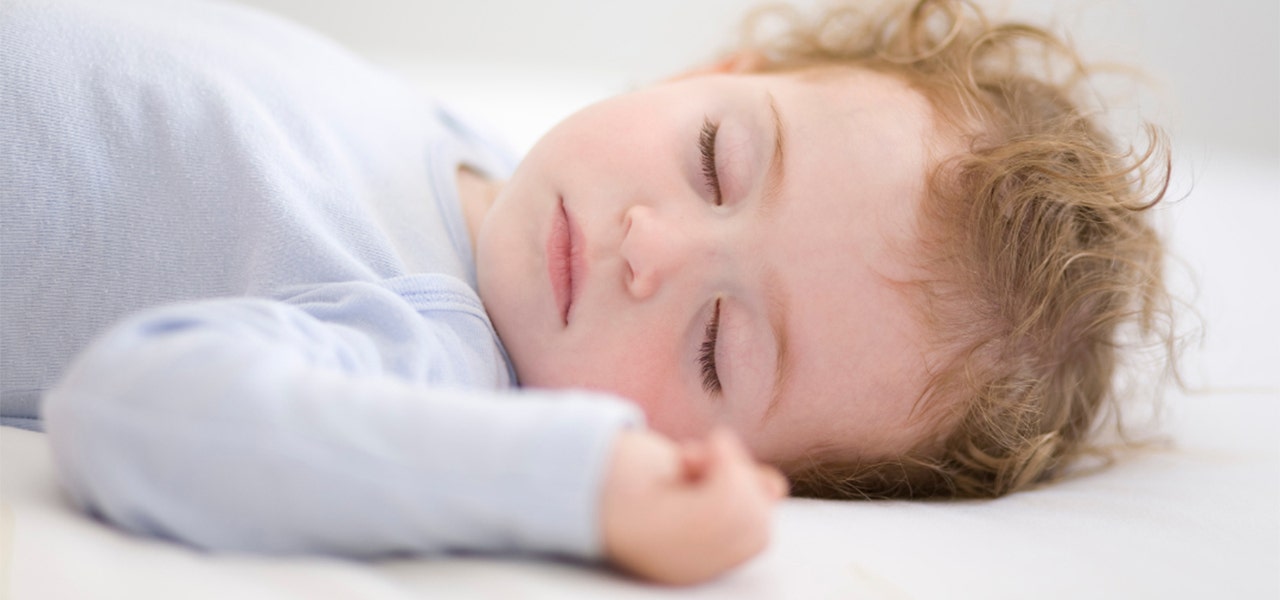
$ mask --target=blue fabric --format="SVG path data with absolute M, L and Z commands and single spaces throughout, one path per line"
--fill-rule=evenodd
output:
M 212 549 L 361 556 L 457 550 L 549 552 L 589 558 L 599 556 L 598 498 L 615 432 L 643 420 L 634 406 L 605 394 L 521 390 L 475 290 L 474 264 L 453 177 L 460 164 L 499 178 L 514 166 L 510 154 L 444 109 L 324 39 L 273 17 L 230 4 L 171 2 L 22 2 L 0 4 L 0 333 L 0 415 L 9 426 L 46 427 L 63 482 L 76 502 L 124 528 Z

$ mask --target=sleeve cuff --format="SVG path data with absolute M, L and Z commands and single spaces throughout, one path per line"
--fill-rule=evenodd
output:
M 603 556 L 600 505 L 603 488 L 611 460 L 614 440 L 620 430 L 644 425 L 643 413 L 633 405 L 613 397 L 587 392 L 547 391 L 559 408 L 542 427 L 538 427 L 526 444 L 528 459 L 511 491 L 524 497 L 515 512 L 514 532 L 517 545 L 532 551 L 566 555 L 589 560 L 600 560 Z M 529 395 L 541 395 L 532 390 Z

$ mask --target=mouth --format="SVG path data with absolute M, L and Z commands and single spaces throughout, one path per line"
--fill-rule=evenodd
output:
M 577 289 L 580 285 L 583 269 L 581 253 L 581 233 L 574 226 L 564 206 L 562 197 L 553 218 L 551 232 L 546 247 L 547 267 L 551 286 L 562 324 L 568 326 L 570 311 L 574 303 Z

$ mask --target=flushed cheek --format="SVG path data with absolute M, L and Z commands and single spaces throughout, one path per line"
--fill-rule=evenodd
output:
M 679 385 L 678 373 L 653 371 L 647 374 L 629 378 L 625 384 L 618 386 L 621 393 L 635 402 L 644 410 L 650 428 L 677 439 L 698 436 L 706 433 L 712 425 L 711 416 L 706 409 L 706 399 L 690 392 L 685 386 Z
M 623 354 L 609 356 L 606 360 L 589 364 L 581 364 L 576 374 L 571 374 L 573 386 L 605 391 L 618 395 L 634 403 L 644 411 L 650 428 L 673 437 L 682 438 L 702 435 L 710 429 L 712 422 L 705 405 L 708 400 L 692 393 L 681 381 L 687 376 L 672 359 L 642 348 L 630 347 Z M 599 360 L 603 354 L 596 354 L 594 359 Z
M 686 395 L 667 395 L 658 397 L 651 397 L 641 405 L 645 412 L 650 428 L 674 439 L 683 439 L 700 437 L 709 432 L 715 422 L 710 415 L 698 408 L 698 403 L 706 400 Z

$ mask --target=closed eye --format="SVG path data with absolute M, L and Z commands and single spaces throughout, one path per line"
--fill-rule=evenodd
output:
M 717 298 L 711 320 L 706 325 L 704 340 L 701 345 L 698 361 L 700 366 L 704 391 L 710 394 L 719 394 L 722 388 L 716 365 L 716 349 L 718 338 L 718 332 L 720 316 L 720 300 Z
M 701 162 L 702 172 L 707 185 L 714 198 L 714 204 L 718 206 L 722 204 L 722 198 L 715 155 L 715 143 L 719 126 L 708 118 L 705 118 L 699 134 L 698 144 L 701 155 Z

